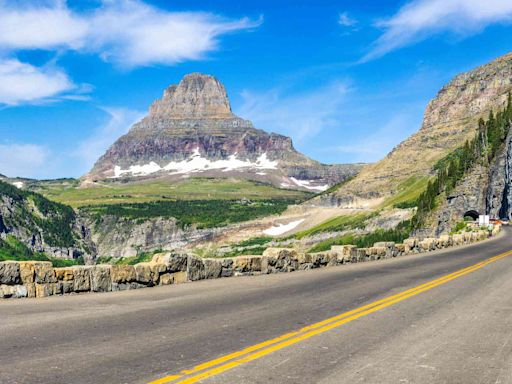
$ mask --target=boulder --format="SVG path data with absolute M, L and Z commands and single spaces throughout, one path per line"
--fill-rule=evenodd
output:
M 166 265 L 168 272 L 172 272 L 185 271 L 187 270 L 187 266 L 188 254 L 181 252 L 169 252 L 165 253 L 160 253 L 153 256 L 152 263 L 155 264 L 162 264 Z
M 96 292 L 108 292 L 112 290 L 111 269 L 111 265 L 95 265 L 90 269 L 91 285 L 91 291 Z
M 364 262 L 368 260 L 368 249 L 366 248 L 356 248 L 356 250 L 355 250 L 357 262 Z
M 35 270 L 34 266 L 35 262 L 31 261 L 21 261 L 20 263 L 19 261 L 20 268 L 20 272 L 21 282 L 24 284 L 34 283 L 35 281 Z
M 154 274 L 151 263 L 146 262 L 144 263 L 139 263 L 134 265 L 135 272 L 136 276 L 136 280 L 137 282 L 142 284 L 151 286 L 154 285 Z
M 172 284 L 176 284 L 183 283 L 187 282 L 188 276 L 186 271 L 182 271 L 184 272 L 175 272 L 171 274 L 172 282 Z
M 221 277 L 230 277 L 234 275 L 234 271 L 233 267 L 234 263 L 233 258 L 223 258 L 225 259 L 221 259 L 222 269 L 221 273 Z
M 425 238 L 419 242 L 419 245 L 420 249 L 426 252 L 431 251 L 435 249 L 436 239 L 434 238 Z
M 137 280 L 136 272 L 133 265 L 111 265 L 111 279 L 113 283 L 126 283 L 133 282 Z
M 356 247 L 355 245 L 338 245 L 336 246 L 332 246 L 330 251 L 336 255 L 336 259 L 338 264 L 345 264 L 355 262 L 357 262 L 356 251 L 355 253 Z
M 221 277 L 222 267 L 222 261 L 218 259 L 213 259 L 209 258 L 211 259 L 204 259 L 202 260 L 204 267 L 205 278 L 208 279 L 212 279 L 219 278 Z
M 73 292 L 83 292 L 90 291 L 90 271 L 91 267 L 87 266 L 77 266 L 73 268 L 73 277 L 74 275 L 73 284 Z
M 27 290 L 27 297 L 32 298 L 36 297 L 36 290 L 35 283 L 26 283 L 24 284 Z
M 25 285 L 0 285 L 0 298 L 17 298 L 28 297 L 28 293 L 27 288 Z
M 16 285 L 21 283 L 20 266 L 19 262 L 13 261 L 6 261 L 4 262 L 0 262 L 0 284 L 12 285 Z
M 298 253 L 297 258 L 299 265 L 308 264 L 308 265 L 313 263 L 312 262 L 311 255 L 308 253 L 304 253 L 300 252 L 302 253 Z
M 396 244 L 395 247 L 397 254 L 397 256 L 401 256 L 404 255 L 405 251 L 405 247 L 406 248 L 404 244 L 398 243 L 400 244 Z
M 462 234 L 454 234 L 452 237 L 453 245 L 462 245 L 464 242 L 464 238 Z
M 378 260 L 386 258 L 388 255 L 388 248 L 382 246 L 378 247 L 374 246 L 369 248 L 368 249 L 370 260 Z
M 191 281 L 195 281 L 205 279 L 206 275 L 205 270 L 205 266 L 202 259 L 193 255 L 189 255 L 187 262 L 187 280 Z
M 56 283 L 37 283 L 35 284 L 36 292 L 36 297 L 40 298 L 41 297 L 45 297 L 53 295 L 54 291 L 54 284 Z
M 233 268 L 236 273 L 243 274 L 258 272 L 261 272 L 261 262 L 262 256 L 239 256 L 234 258 L 233 259 Z
M 387 241 L 380 241 L 382 242 L 377 242 L 372 246 L 377 247 L 391 248 L 395 247 L 395 242 Z
M 168 273 L 163 273 L 165 274 L 160 275 L 159 280 L 159 285 L 169 285 L 173 283 L 173 281 L 172 274 Z
M 73 281 L 63 281 L 61 282 L 62 286 L 62 292 L 63 294 L 67 294 L 72 293 L 74 288 L 74 284 Z
M 415 251 L 418 244 L 418 239 L 414 237 L 411 237 L 404 240 L 403 243 L 405 247 L 405 252 L 408 253 L 412 253 Z
M 53 267 L 51 262 L 47 262 L 41 261 L 43 262 L 38 262 L 34 263 L 35 279 L 35 283 L 42 284 L 54 283 L 57 281 Z
M 57 280 L 60 281 L 72 281 L 74 276 L 73 273 L 73 268 L 71 267 L 64 267 L 60 268 L 54 268 L 55 275 Z

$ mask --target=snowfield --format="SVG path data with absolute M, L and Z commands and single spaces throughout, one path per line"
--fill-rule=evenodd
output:
M 237 158 L 237 154 L 231 155 L 227 160 L 218 160 L 212 161 L 201 156 L 198 147 L 189 159 L 177 162 L 171 162 L 163 167 L 154 162 L 142 165 L 132 165 L 127 169 L 123 169 L 119 166 L 114 166 L 114 177 L 116 178 L 125 175 L 140 176 L 144 176 L 163 171 L 169 171 L 170 175 L 181 174 L 187 174 L 200 172 L 208 170 L 221 170 L 224 172 L 243 169 L 255 169 L 260 170 L 277 169 L 278 161 L 272 161 L 268 159 L 266 153 L 261 154 L 254 163 L 248 160 L 241 160 Z
M 287 224 L 278 224 L 277 226 L 273 226 L 263 231 L 264 234 L 272 236 L 275 236 L 283 234 L 295 228 L 305 220 L 306 219 L 298 219 L 300 220 L 293 221 Z

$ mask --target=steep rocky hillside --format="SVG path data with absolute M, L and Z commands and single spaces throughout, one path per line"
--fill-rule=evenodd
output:
M 98 161 L 90 172 L 83 179 L 85 186 L 95 181 L 109 179 L 153 180 L 159 178 L 171 181 L 191 176 L 243 178 L 272 184 L 277 187 L 319 192 L 358 173 L 362 165 L 324 165 L 305 156 L 295 150 L 290 138 L 254 128 L 252 123 L 233 114 L 224 86 L 214 77 L 196 73 L 185 76 L 178 85 L 173 85 L 166 89 L 161 99 L 154 102 L 145 118 L 133 126 L 127 134 L 118 139 Z
M 6 243 L 13 239 L 23 244 L 32 251 L 38 253 L 44 253 L 50 257 L 73 259 L 82 258 L 87 262 L 92 262 L 96 254 L 94 245 L 91 240 L 89 231 L 77 216 L 71 207 L 53 202 L 36 193 L 26 191 L 0 180 L 0 248 Z
M 426 178 L 433 175 L 433 165 L 449 152 L 461 146 L 468 139 L 473 137 L 477 131 L 479 117 L 487 117 L 490 110 L 503 107 L 506 101 L 507 94 L 512 88 L 512 53 L 466 73 L 457 76 L 439 91 L 438 95 L 427 105 L 421 129 L 396 147 L 382 160 L 363 169 L 358 176 L 336 191 L 322 196 L 317 199 L 325 205 L 355 205 L 363 203 L 371 205 L 373 201 L 377 201 L 402 193 L 407 194 L 406 189 L 413 185 L 418 185 L 418 181 L 425 181 L 421 186 L 426 185 Z
M 512 216 L 512 95 L 505 109 L 498 112 L 496 116 L 492 115 L 485 121 L 480 121 L 477 136 L 463 147 L 448 156 L 445 166 L 441 166 L 436 177 L 437 188 L 431 183 L 428 189 L 433 190 L 439 195 L 433 202 L 434 209 L 426 218 L 422 233 L 437 234 L 449 232 L 466 216 L 475 218 L 481 214 L 487 214 L 494 218 L 509 220 Z M 437 180 L 447 180 L 450 175 L 455 175 L 456 181 L 440 183 Z

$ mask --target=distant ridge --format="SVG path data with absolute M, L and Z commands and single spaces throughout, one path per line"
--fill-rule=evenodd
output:
M 463 145 L 465 141 L 476 134 L 480 117 L 486 118 L 491 110 L 497 110 L 505 105 L 508 93 L 512 90 L 512 52 L 489 63 L 457 76 L 440 90 L 435 98 L 430 101 L 426 108 L 422 125 L 419 130 L 394 148 L 384 159 L 365 168 L 357 176 L 335 192 L 323 195 L 317 199 L 317 203 L 325 205 L 352 206 L 378 204 L 380 199 L 389 197 L 401 192 L 405 193 L 407 189 L 419 184 L 433 174 L 433 165 L 448 153 Z

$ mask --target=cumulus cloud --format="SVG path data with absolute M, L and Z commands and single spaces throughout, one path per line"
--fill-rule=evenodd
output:
M 413 0 L 406 4 L 392 17 L 379 21 L 376 26 L 384 29 L 383 34 L 375 41 L 371 50 L 361 61 L 367 61 L 380 57 L 394 50 L 419 42 L 437 34 L 449 32 L 463 37 L 472 35 L 481 31 L 490 24 L 499 23 L 507 23 L 512 21 L 512 2 L 508 0 Z
M 87 172 L 98 158 L 103 155 L 110 145 L 122 135 L 126 133 L 133 124 L 141 119 L 145 114 L 144 112 L 120 107 L 105 107 L 101 109 L 107 114 L 107 119 L 104 125 L 100 126 L 92 135 L 79 144 L 76 150 L 71 156 L 80 160 L 80 172 L 83 173 Z
M 65 72 L 52 66 L 42 67 L 36 67 L 26 63 L 23 63 L 15 59 L 5 59 L 0 61 L 0 104 L 13 105 L 44 100 L 77 88 L 68 77 Z
M 345 27 L 349 27 L 353 26 L 359 22 L 348 15 L 348 12 L 342 12 L 344 13 L 340 13 L 338 17 L 338 24 Z
M 313 137 L 324 129 L 339 125 L 340 107 L 345 100 L 345 96 L 349 88 L 344 82 L 334 82 L 326 86 L 306 93 L 297 94 L 290 96 L 284 95 L 281 89 L 275 89 L 260 93 L 246 91 L 242 93 L 243 102 L 238 111 L 239 115 L 249 119 L 258 127 L 266 130 L 270 130 L 288 135 L 299 143 L 309 137 Z
M 7 144 L 0 144 L 0 173 L 13 177 L 17 176 L 22 177 L 33 178 L 39 176 L 40 168 L 44 166 L 49 160 L 50 156 L 50 151 L 44 146 L 33 144 L 24 144 L 11 143 Z
M 173 64 L 188 60 L 197 60 L 218 48 L 220 36 L 231 32 L 254 28 L 261 24 L 261 19 L 255 21 L 245 18 L 230 20 L 210 13 L 198 12 L 170 12 L 147 4 L 138 0 L 104 0 L 99 7 L 87 13 L 76 13 L 68 8 L 65 1 L 57 0 L 39 3 L 29 2 L 9 2 L 0 0 L 0 49 L 15 51 L 27 49 L 58 50 L 73 50 L 98 54 L 105 60 L 128 68 L 156 64 Z

